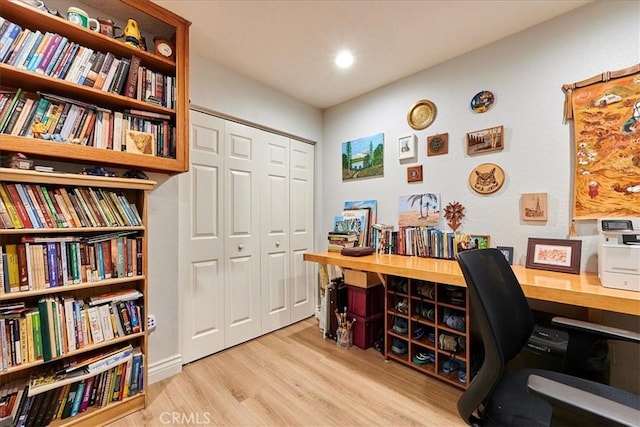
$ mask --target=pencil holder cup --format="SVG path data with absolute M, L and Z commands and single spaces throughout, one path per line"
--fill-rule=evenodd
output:
M 337 347 L 348 349 L 352 346 L 352 330 L 347 328 L 339 327 L 336 334 L 337 336 Z

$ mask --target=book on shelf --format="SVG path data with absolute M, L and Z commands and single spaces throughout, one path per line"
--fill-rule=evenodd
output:
M 45 392 L 68 384 L 80 382 L 116 366 L 131 360 L 133 353 L 133 347 L 129 344 L 114 350 L 108 350 L 86 358 L 86 360 L 78 362 L 75 366 L 61 369 L 57 369 L 48 366 L 43 369 L 35 369 L 29 378 L 28 391 L 28 396 L 34 396 Z

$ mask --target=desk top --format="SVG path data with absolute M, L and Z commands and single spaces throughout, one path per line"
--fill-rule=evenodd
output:
M 633 315 L 640 316 L 640 292 L 608 288 L 601 286 L 597 274 L 583 273 L 578 275 L 531 269 L 516 265 L 512 267 L 525 294 L 529 298 Z M 348 257 L 334 252 L 322 252 L 320 253 L 305 253 L 303 259 L 307 261 L 338 266 L 344 268 L 387 274 L 463 286 L 467 287 L 457 261 L 439 259 L 393 255 L 371 255 L 360 257 Z

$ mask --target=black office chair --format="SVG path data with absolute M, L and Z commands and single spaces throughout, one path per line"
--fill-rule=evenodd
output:
M 510 425 L 519 426 L 576 425 L 584 426 L 619 425 L 640 426 L 640 396 L 607 385 L 562 373 L 535 369 L 523 369 L 507 372 L 504 366 L 515 357 L 526 344 L 534 328 L 534 320 L 526 298 L 515 275 L 502 252 L 496 249 L 478 249 L 458 253 L 458 260 L 469 291 L 473 327 L 478 328 L 484 349 L 483 361 L 477 373 L 457 403 L 458 412 L 469 425 Z M 640 334 L 594 325 L 597 332 L 613 338 L 640 342 Z M 576 328 L 587 322 L 571 321 L 571 328 Z

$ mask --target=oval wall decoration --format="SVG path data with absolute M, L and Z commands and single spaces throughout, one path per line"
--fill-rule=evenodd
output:
M 505 178 L 505 174 L 501 167 L 493 163 L 482 163 L 472 170 L 469 176 L 469 184 L 473 190 L 480 194 L 490 194 L 499 190 L 503 185 Z

